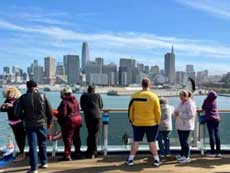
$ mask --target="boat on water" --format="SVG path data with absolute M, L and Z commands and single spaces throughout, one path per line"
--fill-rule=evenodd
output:
M 112 96 L 119 96 L 118 91 L 114 90 L 111 90 L 107 92 L 107 95 Z

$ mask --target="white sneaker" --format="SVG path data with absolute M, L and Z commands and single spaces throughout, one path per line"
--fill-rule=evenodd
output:
M 133 160 L 128 160 L 127 163 L 128 166 L 134 166 L 134 164 Z
M 179 161 L 183 158 L 182 157 L 181 155 L 176 155 L 176 160 Z
M 159 167 L 161 163 L 159 160 L 154 160 L 153 164 L 155 167 Z
M 206 156 L 207 157 L 215 158 L 216 156 L 216 155 L 211 153 L 207 153 Z
M 191 159 L 189 157 L 187 158 L 183 156 L 183 158 L 182 156 L 180 161 L 178 162 L 184 164 L 186 163 L 190 163 L 191 161 Z
M 39 168 L 45 169 L 48 168 L 48 164 L 42 164 L 44 165 L 40 165 Z
M 217 158 L 221 158 L 222 156 L 223 155 L 219 153 L 217 154 L 216 155 Z

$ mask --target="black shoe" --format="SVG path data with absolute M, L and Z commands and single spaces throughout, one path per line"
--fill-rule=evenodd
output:
M 63 158 L 58 159 L 58 161 L 72 161 L 71 157 L 66 157 L 68 158 L 65 157 L 61 157 Z
M 96 155 L 92 154 L 93 155 L 88 155 L 87 159 L 88 158 L 91 159 L 95 159 L 96 157 Z
M 73 158 L 75 160 L 79 160 L 83 159 L 83 156 L 80 154 L 76 154 L 78 155 L 74 155 Z

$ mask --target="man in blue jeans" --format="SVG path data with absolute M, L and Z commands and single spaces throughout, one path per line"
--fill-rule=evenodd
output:
M 39 92 L 37 88 L 37 83 L 33 81 L 28 81 L 27 84 L 27 93 L 21 96 L 17 104 L 15 109 L 16 115 L 20 117 L 25 123 L 26 131 L 28 140 L 29 148 L 30 163 L 31 169 L 27 171 L 29 172 L 27 173 L 37 173 L 38 171 L 38 165 L 37 146 L 38 144 L 39 150 L 40 161 L 41 165 L 40 168 L 46 168 L 48 167 L 47 160 L 46 143 L 47 133 L 47 128 L 50 128 L 52 121 L 52 109 L 45 95 L 44 94 Z

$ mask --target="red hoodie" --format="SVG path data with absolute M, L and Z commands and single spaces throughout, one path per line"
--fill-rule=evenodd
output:
M 81 124 L 82 121 L 80 113 L 80 107 L 78 102 L 75 96 L 65 96 L 60 104 L 58 108 L 59 115 L 58 116 L 59 123 L 64 123 L 69 120 L 70 120 L 74 123 Z

